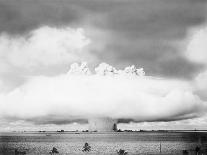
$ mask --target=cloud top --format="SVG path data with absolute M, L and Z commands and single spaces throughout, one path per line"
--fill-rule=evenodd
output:
M 96 75 L 100 75 L 104 76 L 111 75 L 130 75 L 145 76 L 145 73 L 143 68 L 141 68 L 137 69 L 134 65 L 127 67 L 123 70 L 118 70 L 114 67 L 106 63 L 100 63 L 95 69 L 95 71 Z M 89 68 L 88 67 L 86 62 L 84 62 L 79 65 L 80 64 L 76 63 L 71 64 L 70 69 L 68 73 L 70 75 L 91 75 L 91 72 Z

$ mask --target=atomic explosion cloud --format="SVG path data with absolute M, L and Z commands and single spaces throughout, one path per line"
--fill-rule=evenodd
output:
M 112 123 L 121 122 L 125 120 L 129 120 L 138 122 L 143 121 L 164 121 L 177 120 L 191 118 L 201 115 L 206 107 L 204 103 L 200 100 L 198 96 L 193 93 L 193 89 L 187 82 L 162 79 L 145 76 L 144 69 L 138 69 L 134 66 L 127 67 L 123 70 L 119 70 L 105 63 L 100 64 L 95 70 L 95 73 L 92 73 L 85 62 L 81 64 L 73 63 L 67 74 L 54 77 L 39 76 L 32 79 L 20 87 L 8 93 L 0 95 L 0 118 L 11 118 L 34 121 L 36 123 L 42 123 L 41 120 L 45 122 L 50 121 L 51 116 L 60 121 L 69 120 L 71 123 L 79 120 L 93 120 L 105 122 L 106 119 L 111 120 Z
M 33 122 L 35 124 L 64 124 L 76 122 L 81 123 L 89 123 L 90 130 L 112 130 L 114 124 L 131 121 L 134 122 L 170 121 L 188 119 L 203 116 L 207 110 L 206 95 L 207 71 L 202 72 L 191 81 L 184 81 L 177 79 L 169 79 L 147 76 L 142 68 L 137 68 L 133 65 L 122 69 L 118 69 L 106 63 L 101 63 L 95 69 L 90 70 L 85 62 L 71 64 L 72 62 L 90 60 L 95 58 L 86 48 L 90 41 L 83 33 L 81 29 L 41 27 L 31 32 L 27 39 L 21 36 L 16 38 L 8 35 L 0 35 L 0 57 L 3 58 L 0 64 L 4 65 L 8 65 L 10 69 L 14 66 L 13 72 L 18 68 L 27 68 L 22 71 L 26 72 L 31 69 L 46 68 L 51 68 L 56 65 L 71 63 L 70 69 L 63 74 L 55 76 L 37 75 L 28 78 L 24 83 L 13 89 L 9 89 L 6 91 L 1 91 L 4 86 L 4 81 L 0 80 L 0 120 L 14 121 L 17 120 Z M 206 29 L 202 29 L 194 34 L 190 40 L 185 55 L 189 60 L 206 65 L 206 43 L 201 40 L 206 40 L 207 33 Z M 204 56 L 197 57 L 196 51 Z

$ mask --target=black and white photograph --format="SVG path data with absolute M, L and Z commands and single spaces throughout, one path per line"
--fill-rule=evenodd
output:
M 207 155 L 207 0 L 0 0 L 0 155 Z

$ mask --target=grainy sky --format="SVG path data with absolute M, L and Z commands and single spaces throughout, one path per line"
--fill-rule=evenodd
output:
M 206 25 L 207 9 L 207 4 L 206 0 L 0 0 L 0 90 L 2 94 L 10 92 L 26 83 L 31 77 L 42 76 L 53 77 L 67 72 L 71 63 L 83 61 L 87 61 L 90 69 L 102 62 L 105 62 L 119 69 L 131 65 L 143 67 L 147 75 L 155 77 L 159 77 L 187 82 L 198 81 L 199 78 L 205 79 L 202 74 L 206 69 L 206 63 L 194 61 L 186 55 L 189 39 L 194 31 Z M 206 99 L 206 94 L 201 89 L 195 91 L 201 99 Z M 10 126 L 6 118 L 2 118 L 2 130 Z M 188 127 L 189 123 L 186 125 L 179 124 L 177 128 Z M 52 44 L 59 42 L 64 46 Z M 67 123 L 71 121 L 59 120 Z M 202 56 L 203 52 L 196 54 Z M 136 125 L 130 124 L 130 127 Z M 23 121 L 19 118 L 18 121 Z M 206 37 L 204 34 L 204 41 Z M 50 122 L 57 122 L 52 120 Z M 192 124 L 191 128 L 194 128 Z

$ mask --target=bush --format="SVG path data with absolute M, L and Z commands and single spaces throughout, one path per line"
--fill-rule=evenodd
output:
M 128 154 L 125 150 L 121 149 L 118 151 L 117 150 L 117 154 L 120 155 L 127 155 Z

